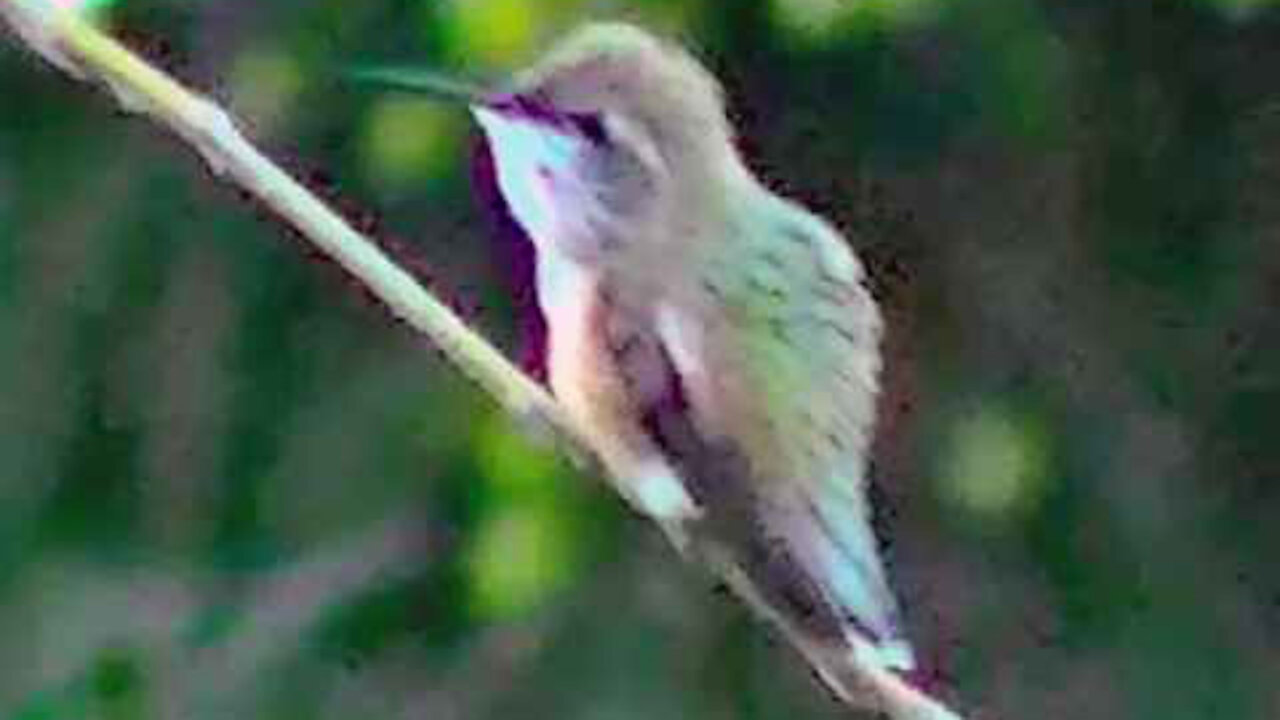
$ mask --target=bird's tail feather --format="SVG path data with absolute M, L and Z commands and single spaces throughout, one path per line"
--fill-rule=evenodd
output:
M 899 672 L 873 662 L 862 662 L 846 648 L 839 648 L 829 645 L 801 651 L 824 681 L 841 700 L 850 705 L 876 710 L 895 720 L 961 720 L 959 715 L 917 687 Z M 871 649 L 872 656 L 879 650 Z
M 800 516 L 783 521 L 784 532 L 798 559 L 836 609 L 847 628 L 847 632 L 867 641 L 876 661 L 885 667 L 900 671 L 909 671 L 915 668 L 914 654 L 902 626 L 897 601 L 887 582 L 874 535 L 864 509 L 860 504 L 826 498 L 809 505 Z
M 874 708 L 884 707 L 883 693 L 901 685 L 905 692 L 916 692 L 898 672 L 911 664 L 911 649 L 905 643 L 895 642 L 880 645 L 851 631 L 847 634 L 834 636 L 816 631 L 799 622 L 793 612 L 766 598 L 773 594 L 757 583 L 731 555 L 719 553 L 704 546 L 701 554 L 734 593 L 740 597 L 757 615 L 775 628 L 803 657 L 816 674 L 841 701 L 853 707 Z M 920 718 L 935 717 L 921 714 Z
M 875 710 L 894 720 L 963 720 L 960 716 L 912 683 L 903 673 L 903 665 L 913 665 L 910 647 L 901 642 L 876 645 L 861 637 L 851 637 L 848 643 L 835 643 L 815 637 L 785 620 L 774 619 L 774 623 L 790 643 L 797 648 L 820 679 L 842 702 L 851 707 Z

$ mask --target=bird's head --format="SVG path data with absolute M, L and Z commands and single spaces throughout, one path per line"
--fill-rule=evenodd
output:
M 727 178 L 742 176 L 718 83 L 689 53 L 634 26 L 621 23 L 591 23 L 571 33 L 536 62 L 498 89 L 474 87 L 421 70 L 372 69 L 352 72 L 354 79 L 466 102 L 483 129 L 495 161 L 498 186 L 513 215 L 543 250 L 557 250 L 581 262 L 603 262 L 654 235 L 645 228 L 663 228 L 671 236 L 670 218 L 689 218 L 709 209 Z
M 709 72 L 682 49 L 628 24 L 598 23 L 579 28 L 528 69 L 516 75 L 508 88 L 472 103 L 472 108 L 485 133 L 495 157 L 500 185 L 517 218 L 539 243 L 553 238 L 560 248 L 588 259 L 635 241 L 635 230 L 658 215 L 673 213 L 672 205 L 716 182 L 716 173 L 732 172 L 738 168 L 719 86 Z

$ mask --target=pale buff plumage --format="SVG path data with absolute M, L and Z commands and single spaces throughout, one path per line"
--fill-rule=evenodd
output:
M 864 487 L 880 365 L 881 316 L 863 282 L 863 268 L 838 234 L 820 219 L 763 187 L 738 159 L 716 80 L 687 53 L 630 25 L 599 24 L 580 29 L 516 79 L 509 90 L 537 111 L 527 117 L 494 103 L 475 108 L 493 147 L 502 192 L 537 246 L 540 301 L 549 323 L 551 388 L 591 442 L 631 504 L 671 528 L 689 555 L 708 561 L 725 580 L 797 643 L 836 691 L 847 697 L 856 691 L 846 673 L 850 653 L 868 653 L 885 668 L 909 668 L 912 662 L 869 526 Z

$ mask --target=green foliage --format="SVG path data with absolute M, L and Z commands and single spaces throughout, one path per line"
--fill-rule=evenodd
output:
M 580 19 L 616 13 L 690 40 L 723 78 L 746 158 L 771 183 L 833 219 L 863 254 L 890 321 L 886 398 L 874 482 L 912 637 L 963 703 L 993 717 L 1267 718 L 1278 655 L 1280 423 L 1280 325 L 1276 311 L 1280 120 L 1273 80 L 1280 12 L 1270 0 L 769 1 L 657 0 L 606 7 L 582 0 L 389 0 L 381 2 L 118 0 L 93 3 L 104 21 L 151 59 L 226 103 L 274 156 L 357 219 L 499 344 L 516 354 L 518 321 L 496 223 L 468 186 L 475 137 L 462 110 L 350 87 L 338 73 L 356 63 L 423 64 L 481 81 L 501 77 Z M 687 566 L 605 489 L 522 436 L 492 405 L 341 273 L 203 169 L 183 146 L 15 51 L 0 56 L 0 644 L 0 716 L 13 718 L 412 717 L 840 717 L 791 656 Z

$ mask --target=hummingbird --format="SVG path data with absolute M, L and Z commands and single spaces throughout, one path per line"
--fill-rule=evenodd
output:
M 628 23 L 592 23 L 578 28 L 498 90 L 473 87 L 428 74 L 412 79 L 383 76 L 393 84 L 460 98 L 468 104 L 489 146 L 502 199 L 536 248 L 536 295 L 547 325 L 547 372 L 551 392 L 590 443 L 615 487 L 636 511 L 655 520 L 683 554 L 710 567 L 728 587 L 792 641 L 838 697 L 857 704 L 861 667 L 906 674 L 915 664 L 871 526 L 866 484 L 881 366 L 882 319 L 859 260 L 832 224 L 765 186 L 738 155 L 721 85 L 688 50 Z

